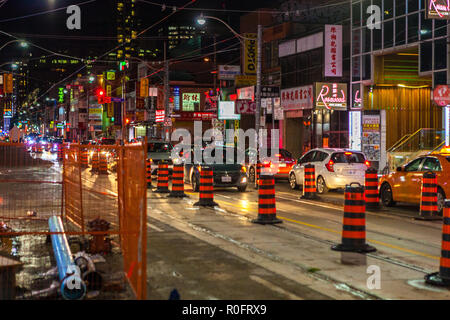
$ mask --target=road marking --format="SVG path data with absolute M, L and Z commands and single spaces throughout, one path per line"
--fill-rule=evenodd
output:
M 441 258 L 436 256 L 431 255 L 421 252 L 386 243 L 381 241 L 371 239 L 367 239 L 367 241 L 376 244 L 384 246 L 389 248 L 416 255 L 436 260 Z M 284 217 L 277 215 L 277 218 L 305 226 L 337 234 L 341 234 L 341 231 L 323 227 L 316 225 Z M 226 201 L 221 201 L 230 205 L 238 208 L 244 211 L 248 212 L 247 210 L 243 209 L 237 205 Z M 278 211 L 286 212 L 287 211 L 279 210 Z
M 277 292 L 286 296 L 290 299 L 293 300 L 305 300 L 300 297 L 287 291 L 280 287 L 275 285 L 268 281 L 263 279 L 258 276 L 252 275 L 248 276 L 254 281 L 272 290 L 273 291 Z
M 160 228 L 152 224 L 148 223 L 147 222 L 147 226 L 150 228 L 155 230 L 159 232 L 163 232 L 165 230 L 160 229 Z

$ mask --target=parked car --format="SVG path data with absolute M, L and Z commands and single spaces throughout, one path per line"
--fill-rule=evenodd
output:
M 169 165 L 169 175 L 172 170 L 173 164 L 171 157 L 171 152 L 173 148 L 172 144 L 170 143 L 158 140 L 152 140 L 147 142 L 147 157 L 152 160 L 151 170 L 153 175 L 157 173 L 158 164 L 162 162 Z
M 330 148 L 318 148 L 309 151 L 297 160 L 297 164 L 295 164 L 289 174 L 289 181 L 292 189 L 297 189 L 299 185 L 303 185 L 304 175 L 304 168 L 306 164 L 315 164 L 315 169 L 317 193 L 323 194 L 329 191 L 327 190 L 342 188 L 351 183 L 356 182 L 364 186 L 365 172 L 370 165 L 370 163 L 362 152 L 344 149 Z
M 380 189 L 379 189 L 381 201 L 384 206 L 393 206 L 398 202 L 403 202 L 415 204 L 420 204 L 421 196 L 421 190 L 423 174 L 429 171 L 436 173 L 438 186 L 437 193 L 438 214 L 442 214 L 445 200 L 447 195 L 450 195 L 450 148 L 444 148 L 439 153 L 435 153 L 419 157 L 400 167 L 396 168 L 396 171 L 382 176 L 380 180 Z
M 222 163 L 216 163 L 210 164 L 213 170 L 213 187 L 236 187 L 240 193 L 246 191 L 248 180 L 246 166 L 238 163 L 237 162 L 236 152 L 234 148 L 216 147 L 212 155 L 220 148 L 222 148 L 223 158 Z M 199 185 L 201 173 L 201 163 L 192 161 L 189 163 L 185 163 L 185 173 L 184 171 L 185 182 L 190 183 L 195 192 L 199 191 Z M 233 163 L 226 163 L 226 151 L 234 153 L 234 159 Z M 194 159 L 193 155 L 193 147 L 190 151 L 191 155 L 191 159 Z
M 278 159 L 278 170 L 276 174 L 275 173 L 275 178 L 289 178 L 289 174 L 292 168 L 296 163 L 295 159 L 290 152 L 285 149 L 279 149 L 279 153 L 275 155 Z M 256 149 L 250 148 L 245 151 L 245 161 L 247 168 L 248 172 L 249 182 L 254 183 L 255 179 L 256 168 L 256 164 L 250 164 L 251 157 L 256 157 Z M 261 149 L 260 154 L 271 156 L 270 150 L 265 149 Z M 270 162 L 269 164 L 268 161 L 265 161 L 264 166 L 270 166 Z

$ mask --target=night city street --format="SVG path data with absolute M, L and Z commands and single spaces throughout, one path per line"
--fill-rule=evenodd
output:
M 118 304 L 99 305 L 99 310 L 129 309 L 122 301 L 144 300 L 165 319 L 288 319 L 285 314 L 309 309 L 331 312 L 369 301 L 420 300 L 450 300 L 450 65 L 450 3 L 446 0 L 279 0 L 275 1 L 195 0 L 89 0 L 77 2 L 65 0 L 0 0 L 0 300 L 17 303 L 88 300 L 98 303 L 114 299 Z M 385 309 L 376 308 L 374 315 Z

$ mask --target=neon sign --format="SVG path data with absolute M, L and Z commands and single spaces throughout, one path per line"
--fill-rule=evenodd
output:
M 426 18 L 429 19 L 449 19 L 450 17 L 450 0 L 427 0 Z
M 347 110 L 347 84 L 343 83 L 323 83 L 319 82 L 315 84 L 315 107 L 319 109 L 338 110 Z

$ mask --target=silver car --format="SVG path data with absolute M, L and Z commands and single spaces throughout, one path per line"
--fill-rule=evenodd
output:
M 172 146 L 170 143 L 162 141 L 148 141 L 147 144 L 148 148 L 147 153 L 147 157 L 152 160 L 151 171 L 152 169 L 152 175 L 157 174 L 158 163 L 164 163 L 169 165 L 169 174 L 172 170 L 173 165 L 171 157 Z
M 293 166 L 289 174 L 289 181 L 292 189 L 297 189 L 299 185 L 303 185 L 304 175 L 304 168 L 306 164 L 313 164 L 315 167 L 316 182 L 317 192 L 322 195 L 332 189 L 344 188 L 348 183 L 357 182 L 364 186 L 365 175 L 365 171 L 370 167 L 370 163 L 362 152 L 344 149 L 330 148 L 318 148 L 309 151 L 297 160 L 297 164 Z

